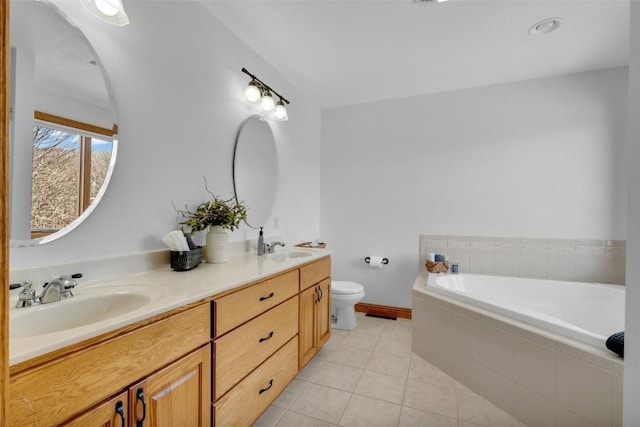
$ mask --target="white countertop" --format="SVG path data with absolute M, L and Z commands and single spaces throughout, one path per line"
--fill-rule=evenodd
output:
M 80 283 L 73 291 L 74 298 L 27 308 L 15 308 L 18 292 L 12 292 L 9 312 L 10 322 L 9 363 L 13 365 L 50 352 L 120 328 L 190 303 L 210 297 L 253 281 L 259 280 L 305 263 L 311 262 L 331 254 L 330 249 L 307 249 L 311 256 L 279 260 L 264 256 L 258 256 L 254 253 L 245 253 L 229 256 L 229 262 L 222 264 L 209 264 L 204 262 L 194 269 L 183 272 L 172 271 L 169 265 L 163 268 L 102 281 L 97 281 L 87 284 Z M 29 321 L 29 314 L 33 313 L 32 318 L 37 317 L 34 312 L 61 306 L 75 299 L 78 303 L 86 296 L 114 288 L 126 289 L 126 285 L 132 288 L 153 285 L 155 296 L 149 303 L 133 311 L 105 320 L 60 331 L 24 337 L 15 336 L 11 332 L 11 325 Z

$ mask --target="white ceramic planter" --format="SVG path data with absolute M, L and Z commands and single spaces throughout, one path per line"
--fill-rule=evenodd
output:
M 224 263 L 228 261 L 227 248 L 228 247 L 229 235 L 227 231 L 221 226 L 212 226 L 207 233 L 206 238 L 206 259 L 207 263 Z

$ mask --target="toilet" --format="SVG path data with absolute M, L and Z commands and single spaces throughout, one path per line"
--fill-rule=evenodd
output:
M 331 327 L 335 329 L 348 330 L 352 330 L 356 328 L 357 324 L 354 307 L 365 295 L 363 286 L 357 283 L 348 281 L 332 281 L 331 286 Z

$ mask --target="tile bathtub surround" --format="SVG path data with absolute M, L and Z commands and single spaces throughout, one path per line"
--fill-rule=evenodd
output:
M 332 330 L 332 336 L 321 350 L 300 373 L 254 425 L 260 427 L 340 426 L 403 427 L 419 426 L 448 427 L 524 427 L 522 423 L 487 401 L 411 351 L 412 332 L 412 321 L 405 319 L 391 320 L 364 316 L 364 313 L 358 313 L 358 327 L 352 331 Z
M 507 323 L 492 317 L 414 290 L 413 301 L 413 349 L 415 353 L 441 369 L 486 399 L 531 427 L 600 426 L 620 426 L 622 410 L 622 361 L 605 350 L 553 337 L 534 334 L 532 329 L 522 329 L 517 322 Z M 465 404 L 458 400 L 459 418 Z
M 462 236 L 420 235 L 421 267 L 429 253 L 447 254 L 450 260 L 459 263 L 460 272 L 558 280 L 619 284 L 625 284 L 626 242 L 618 240 L 578 240 Z

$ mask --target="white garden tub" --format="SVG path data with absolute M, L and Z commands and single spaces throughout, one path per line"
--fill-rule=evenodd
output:
M 412 348 L 415 353 L 529 426 L 557 426 L 580 425 L 621 426 L 623 359 L 605 348 L 605 341 L 611 334 L 624 330 L 624 286 L 467 274 L 429 274 L 425 270 L 418 273 L 412 290 Z
M 624 286 L 511 277 L 470 274 L 429 274 L 426 289 L 472 305 L 524 322 L 596 347 L 605 348 L 605 341 L 612 334 L 624 330 L 625 291 Z

